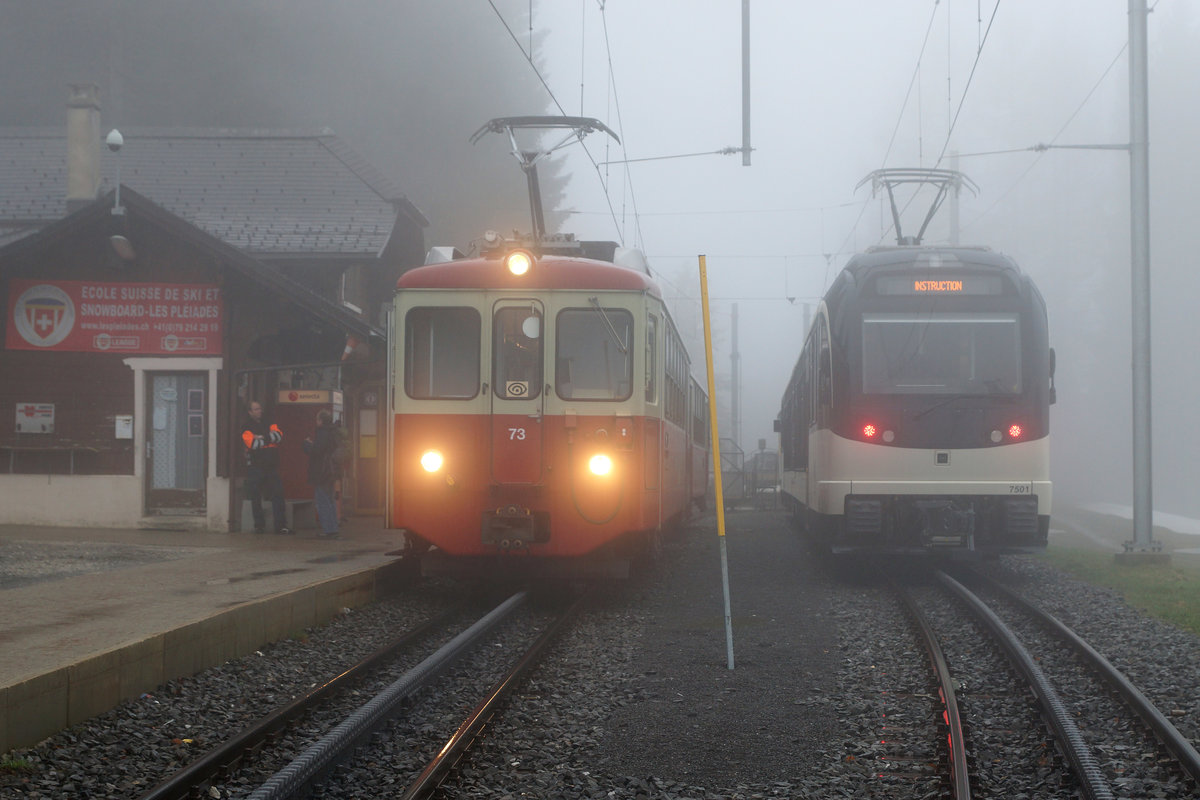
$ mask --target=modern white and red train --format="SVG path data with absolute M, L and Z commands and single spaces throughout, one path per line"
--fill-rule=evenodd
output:
M 391 315 L 389 372 L 391 421 L 388 525 L 405 530 L 409 545 L 421 553 L 425 574 L 539 566 L 560 574 L 622 576 L 634 558 L 658 548 L 660 534 L 703 502 L 709 482 L 708 398 L 691 375 L 689 358 L 659 290 L 639 254 L 604 243 L 578 242 L 564 235 L 538 243 L 506 241 L 494 236 L 480 257 L 450 259 L 413 269 L 399 278 Z
M 783 500 L 819 549 L 836 553 L 1000 553 L 1042 550 L 1046 545 L 1052 494 L 1049 466 L 1049 406 L 1055 401 L 1053 350 L 1049 347 L 1046 305 L 1032 280 L 1009 258 L 986 248 L 914 246 L 877 247 L 852 258 L 822 299 L 782 400 L 780 419 Z

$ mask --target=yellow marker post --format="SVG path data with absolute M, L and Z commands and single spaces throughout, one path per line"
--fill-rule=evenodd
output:
M 727 666 L 731 671 L 734 667 L 733 642 L 732 634 L 726 541 L 718 425 L 716 412 L 715 383 L 713 363 L 713 354 L 707 286 L 706 261 L 705 255 L 699 255 L 700 286 L 701 290 L 707 372 L 708 395 L 711 435 L 713 450 L 715 496 L 724 598 L 724 610 L 727 650 Z

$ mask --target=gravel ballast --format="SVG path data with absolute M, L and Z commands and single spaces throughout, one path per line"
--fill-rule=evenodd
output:
M 723 797 L 947 797 L 922 732 L 937 714 L 923 652 L 887 589 L 831 572 L 810 555 L 779 512 L 739 511 L 726 516 L 734 669 L 728 669 L 720 559 L 714 521 L 710 516 L 667 543 L 661 564 L 647 573 L 602 593 L 597 606 L 562 638 L 442 792 L 448 797 L 718 798 Z M 405 601 L 358 610 L 321 629 L 166 687 L 10 757 L 28 766 L 0 775 L 0 798 L 133 797 L 216 741 L 421 618 L 447 599 L 442 593 L 427 602 L 416 592 Z M 1195 744 L 1200 733 L 1200 644 L 1195 637 L 1145 617 L 1110 592 L 1081 584 L 1030 558 L 1004 558 L 987 569 L 1074 627 L 1143 689 Z M 1038 723 L 1029 698 L 1012 685 L 990 648 L 976 647 L 977 667 L 950 651 L 951 666 L 989 672 L 967 681 L 963 691 L 979 741 L 1007 779 L 1003 787 L 984 781 L 976 797 L 1069 796 L 1071 783 L 1040 732 L 1003 734 L 1016 725 Z M 376 780 L 357 782 L 353 767 L 336 778 L 340 796 L 371 796 Z M 1175 787 L 1137 786 L 1144 796 L 1185 797 L 1195 789 L 1185 782 Z M 916 758 L 904 765 L 889 737 L 899 725 Z M 1043 749 L 1042 763 L 1028 763 L 1029 753 Z

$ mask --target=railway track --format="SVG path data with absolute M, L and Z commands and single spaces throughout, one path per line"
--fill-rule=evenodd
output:
M 405 654 L 410 658 L 425 639 L 448 636 L 447 628 L 462 616 L 462 609 L 454 609 L 428 621 L 337 676 L 245 729 L 142 796 L 142 800 L 171 800 L 192 797 L 247 797 L 259 800 L 306 796 L 326 782 L 333 786 L 355 771 L 381 771 L 378 781 L 395 789 L 396 776 L 408 774 L 413 783 L 405 796 L 426 797 L 447 775 L 503 700 L 581 607 L 580 597 L 564 612 L 561 601 L 536 609 L 527 591 L 513 594 L 363 703 L 356 685 Z M 483 686 L 502 669 L 505 673 L 486 694 L 485 701 L 471 701 L 475 711 L 462 724 L 447 723 L 462 711 L 464 693 Z M 515 664 L 501 664 L 507 654 L 518 649 L 524 651 Z M 331 702 L 346 710 L 348 698 L 357 702 L 353 710 L 328 711 Z M 436 730 L 446 730 L 450 739 L 437 748 Z M 421 732 L 421 746 L 413 746 L 413 730 Z
M 1018 751 L 1026 752 L 1028 772 L 1039 775 L 1046 795 L 1077 793 L 1092 800 L 1124 796 L 1194 797 L 1200 789 L 1200 754 L 1135 685 L 1076 633 L 1008 588 L 968 570 L 953 576 L 939 571 L 931 577 L 938 590 L 890 584 L 911 618 L 937 676 L 940 723 L 935 734 L 943 743 L 939 760 L 952 796 L 961 800 L 973 796 L 1002 796 L 1003 774 L 992 755 L 996 736 L 1010 737 Z M 998 713 L 993 706 L 1004 699 L 1030 695 L 1037 701 L 1037 713 L 1023 716 L 1012 706 Z M 1007 658 L 1007 678 L 993 671 L 994 653 L 980 653 L 980 635 Z M 1055 752 L 1050 754 L 1036 744 L 1039 739 L 1053 742 Z M 987 601 L 967 587 L 967 583 L 988 597 Z M 964 626 L 962 614 L 969 614 L 973 623 Z M 1010 763 L 1005 767 L 1015 773 L 1020 767 Z M 947 593 L 956 600 L 952 605 L 945 602 Z
M 988 608 L 996 618 L 989 626 L 1003 625 L 1012 634 L 1012 647 L 1032 648 L 1040 671 L 1050 683 L 1061 684 L 1060 698 L 1065 716 L 1078 720 L 1080 741 L 1095 751 L 1098 762 L 1095 789 L 1084 786 L 1088 797 L 1103 797 L 1103 785 L 1120 795 L 1127 795 L 1129 784 L 1153 784 L 1194 797 L 1200 793 L 1200 753 L 1128 677 L 1068 626 L 1002 584 L 974 572 L 960 575 L 962 583 L 943 573 L 938 576 L 939 581 L 982 612 L 984 599 L 966 600 L 969 591 L 963 582 L 973 584 L 999 599 Z M 1070 680 L 1077 674 L 1083 681 Z

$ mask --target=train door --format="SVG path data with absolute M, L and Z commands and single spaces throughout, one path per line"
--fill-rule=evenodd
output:
M 503 299 L 493 306 L 490 396 L 491 400 L 492 476 L 494 482 L 501 484 L 535 484 L 541 482 L 543 461 L 544 355 L 544 309 L 539 301 L 532 299 Z

